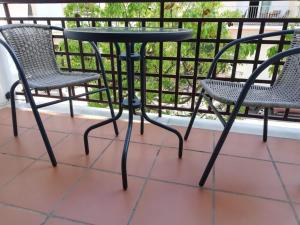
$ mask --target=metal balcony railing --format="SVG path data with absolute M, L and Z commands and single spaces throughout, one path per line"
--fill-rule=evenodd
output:
M 71 0 L 59 1 L 39 1 L 1 1 L 7 16 L 0 18 L 1 23 L 39 23 L 66 27 L 71 21 L 76 27 L 85 26 L 158 26 L 193 27 L 194 35 L 192 39 L 179 43 L 170 43 L 176 46 L 176 51 L 169 55 L 165 55 L 164 48 L 169 44 L 165 43 L 158 43 L 152 46 L 158 49 L 157 54 L 152 54 L 150 49 L 147 53 L 146 59 L 155 63 L 156 71 L 148 67 L 147 78 L 156 83 L 155 86 L 147 87 L 147 94 L 154 96 L 154 101 L 146 103 L 149 109 L 157 112 L 159 116 L 168 111 L 176 112 L 187 115 L 194 109 L 199 87 L 198 79 L 203 79 L 206 75 L 203 71 L 212 60 L 214 55 L 227 43 L 235 39 L 249 35 L 248 30 L 252 34 L 266 32 L 271 29 L 283 30 L 300 25 L 300 18 L 275 18 L 271 17 L 263 18 L 222 18 L 209 18 L 205 17 L 193 18 L 172 18 L 166 15 L 166 2 L 162 0 L 158 1 L 142 1 L 146 2 L 156 2 L 160 8 L 158 17 L 152 18 L 120 18 L 58 17 L 10 17 L 9 5 L 13 3 L 46 3 L 65 3 L 76 2 Z M 255 46 L 255 51 L 251 57 L 240 58 L 241 45 L 237 45 L 229 56 L 220 60 L 218 65 L 227 64 L 226 74 L 215 72 L 214 76 L 218 79 L 240 82 L 244 82 L 248 77 L 239 76 L 237 70 L 242 65 L 246 66 L 248 76 L 263 62 L 262 51 L 265 47 L 275 46 L 276 52 L 281 52 L 289 43 L 289 39 L 284 36 L 277 39 L 267 39 L 250 42 Z M 86 67 L 85 59 L 87 58 L 97 62 L 94 53 L 84 51 L 84 43 L 78 41 L 78 51 L 74 52 L 69 50 L 69 40 L 64 39 L 61 33 L 53 34 L 54 43 L 63 42 L 63 49 L 56 49 L 56 55 L 66 62 L 61 69 L 76 71 L 99 71 L 99 67 L 93 68 Z M 113 43 L 108 43 L 109 52 L 103 52 L 103 56 L 107 63 L 106 71 L 110 77 L 110 86 L 112 91 L 113 103 L 118 103 L 118 92 L 117 74 Z M 276 78 L 284 62 L 275 63 L 269 77 L 259 78 L 256 82 L 265 85 L 272 85 Z M 280 120 L 299 121 L 300 117 L 289 109 L 284 109 L 280 114 L 275 113 L 269 118 Z M 52 98 L 62 97 L 62 90 L 44 92 L 34 90 L 34 95 Z M 258 110 L 246 108 L 239 115 L 243 117 L 262 118 Z M 74 87 L 73 92 L 84 91 L 102 84 L 100 79 L 97 84 L 86 84 L 80 87 Z M 105 103 L 105 95 L 98 98 L 82 98 L 78 100 L 99 103 Z M 203 30 L 207 24 L 215 27 L 215 32 L 207 36 L 203 36 Z M 169 71 L 164 68 L 165 62 L 172 62 L 175 68 Z M 228 115 L 231 110 L 231 106 L 225 106 L 222 111 L 222 115 Z M 211 109 L 207 106 L 202 106 L 200 112 L 212 113 Z M 73 66 L 72 61 L 75 57 L 80 58 L 80 65 Z M 187 74 L 183 73 L 183 66 L 189 66 L 191 72 Z M 224 29 L 232 33 L 231 38 L 224 35 Z M 183 46 L 190 46 L 190 52 L 183 52 Z M 118 1 L 107 0 L 102 2 L 135 2 L 133 1 Z M 166 103 L 164 100 L 164 96 L 171 96 Z M 124 67 L 122 72 L 125 81 L 126 72 Z M 210 54 L 201 54 L 209 48 Z M 84 2 L 100 2 L 102 1 L 80 1 Z M 167 86 L 164 80 L 168 80 L 167 84 L 173 87 Z M 139 73 L 137 70 L 137 84 Z M 135 90 L 139 91 L 138 84 Z M 188 1 L 175 1 L 179 3 Z M 187 101 L 179 101 L 186 98 Z

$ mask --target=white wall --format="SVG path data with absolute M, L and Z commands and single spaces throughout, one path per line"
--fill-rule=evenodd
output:
M 7 103 L 5 96 L 6 93 L 9 92 L 11 86 L 18 78 L 18 73 L 16 68 L 14 65 L 14 63 L 9 54 L 3 46 L 1 44 L 0 49 L 0 59 L 1 63 L 0 70 L 0 106 L 1 106 Z
M 33 10 L 34 16 L 41 17 L 62 17 L 64 16 L 63 11 L 63 5 L 65 4 L 32 4 L 33 8 Z

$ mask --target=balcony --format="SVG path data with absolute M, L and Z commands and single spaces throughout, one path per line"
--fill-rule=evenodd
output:
M 109 124 L 90 133 L 90 153 L 87 157 L 84 151 L 83 134 L 87 127 L 109 117 L 105 95 L 91 98 L 81 98 L 74 104 L 75 118 L 69 116 L 67 103 L 48 107 L 41 111 L 41 116 L 58 162 L 57 168 L 52 167 L 34 118 L 21 89 L 17 92 L 17 111 L 19 136 L 14 138 L 9 105 L 5 105 L 0 110 L 0 224 L 11 225 L 23 224 L 64 225 L 94 224 L 117 225 L 194 225 L 198 224 L 211 225 L 228 224 L 232 225 L 275 224 L 293 225 L 300 224 L 300 197 L 298 173 L 300 158 L 299 111 L 292 109 L 273 109 L 270 116 L 269 137 L 266 143 L 262 142 L 262 109 L 246 108 L 239 113 L 240 118 L 235 124 L 204 187 L 199 189 L 198 182 L 220 135 L 221 125 L 212 115 L 212 109 L 207 105 L 202 105 L 189 139 L 184 142 L 183 158 L 178 160 L 178 141 L 174 135 L 146 122 L 144 135 L 139 134 L 139 117 L 135 118 L 128 157 L 129 188 L 124 192 L 122 184 L 120 163 L 127 125 L 127 113 L 117 122 L 121 133 L 115 137 L 113 126 Z M 161 26 L 192 27 L 194 31 L 193 39 L 180 43 L 170 43 L 176 51 L 166 54 L 163 50 L 169 45 L 157 43 L 157 52 L 148 50 L 146 58 L 156 68 L 146 73 L 157 86 L 147 86 L 147 97 L 155 96 L 147 104 L 147 111 L 152 119 L 169 125 L 184 134 L 198 96 L 200 79 L 205 78 L 206 66 L 210 64 L 215 54 L 227 43 L 234 39 L 268 31 L 281 30 L 300 25 L 300 18 L 227 18 L 221 15 L 215 18 L 201 17 L 197 18 L 175 17 L 170 11 L 168 2 L 154 1 L 160 9 L 158 17 L 91 17 L 87 15 L 80 17 L 65 17 L 17 16 L 11 11 L 15 3 L 26 3 L 23 1 L 6 1 L 2 4 L 6 15 L 0 18 L 0 23 L 27 23 L 50 24 L 63 27 L 74 26 L 143 26 L 147 24 Z M 268 49 L 280 52 L 289 45 L 289 39 L 280 38 L 249 42 L 256 50 L 245 58 L 241 57 L 243 46 L 236 47 L 230 56 L 221 59 L 219 66 L 230 65 L 223 71 L 217 71 L 214 76 L 219 79 L 243 82 L 249 77 L 249 72 L 258 67 L 267 57 Z M 96 59 L 93 52 L 85 51 L 83 42 L 78 42 L 79 49 L 65 48 L 72 42 L 63 39 L 62 32 L 53 33 L 56 54 L 63 70 L 99 72 L 99 68 L 90 66 L 85 59 Z M 115 49 L 112 44 L 101 45 L 114 105 L 119 104 Z M 275 64 L 256 81 L 263 85 L 273 85 L 284 61 Z M 39 103 L 66 95 L 65 88 L 47 92 L 32 90 Z M 73 91 L 79 94 L 104 84 L 100 81 L 74 87 Z M 233 107 L 221 104 L 222 115 L 228 116 Z M 209 37 L 201 33 L 208 24 L 214 32 Z M 168 71 L 163 66 L 173 62 L 174 68 Z M 183 49 L 187 46 L 192 46 L 190 53 Z M 182 73 L 188 65 L 188 74 Z M 188 88 L 183 88 L 182 84 L 189 84 Z M 31 1 L 33 5 L 42 1 Z M 125 67 L 122 71 L 125 80 Z M 55 4 L 59 1 L 47 1 Z M 231 35 L 223 34 L 224 30 Z M 139 71 L 136 75 L 138 83 Z M 203 54 L 205 48 L 208 54 Z M 74 1 L 60 1 L 67 3 Z
M 91 133 L 91 154 L 87 157 L 84 153 L 82 133 L 86 127 L 102 119 L 95 116 L 79 115 L 72 119 L 66 114 L 50 112 L 43 113 L 42 117 L 52 143 L 59 165 L 54 169 L 51 165 L 31 112 L 23 109 L 18 111 L 20 130 L 19 138 L 13 138 L 9 108 L 5 108 L 0 111 L 0 163 L 1 167 L 0 200 L 0 215 L 4 224 L 97 224 L 255 224 L 297 224 L 295 217 L 298 216 L 300 195 L 299 190 L 298 171 L 300 167 L 299 140 L 271 137 L 265 145 L 261 140 L 261 135 L 251 135 L 232 132 L 226 143 L 218 160 L 213 173 L 204 188 L 199 189 L 197 183 L 220 132 L 213 130 L 194 128 L 190 138 L 184 144 L 184 152 L 181 161 L 177 156 L 177 141 L 174 136 L 152 125 L 146 124 L 144 136 L 139 135 L 139 125 L 135 124 L 133 133 L 128 162 L 128 169 L 130 186 L 127 191 L 122 191 L 120 171 L 120 161 L 124 137 L 126 133 L 126 121 L 118 123 L 121 130 L 120 136 L 115 137 L 112 125 L 108 125 Z M 183 133 L 186 127 L 174 126 Z

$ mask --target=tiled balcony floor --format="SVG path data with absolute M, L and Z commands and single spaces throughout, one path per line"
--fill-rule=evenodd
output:
M 90 139 L 90 155 L 85 157 L 82 134 L 85 128 L 95 122 L 96 118 L 78 117 L 71 119 L 68 115 L 58 114 L 43 114 L 43 120 L 59 163 L 55 169 L 51 165 L 31 112 L 18 110 L 19 126 L 19 138 L 14 138 L 12 134 L 11 120 L 9 108 L 5 108 L 0 111 L 0 224 L 7 225 L 31 224 L 62 225 L 90 224 L 117 225 L 258 225 L 296 225 L 300 214 L 300 141 L 288 139 L 269 138 L 267 143 L 263 143 L 261 136 L 247 135 L 232 133 L 228 139 L 217 162 L 214 170 L 204 188 L 199 188 L 197 184 L 210 155 L 219 133 L 208 130 L 194 129 L 188 141 L 184 142 L 184 151 L 182 160 L 177 158 L 177 140 L 175 136 L 152 125 L 146 125 L 144 135 L 140 137 L 138 123 L 134 127 L 128 158 L 129 187 L 127 191 L 122 190 L 120 170 L 120 161 L 126 127 L 126 122 L 118 122 L 121 132 L 118 138 L 114 136 L 111 124 L 92 132 Z M 177 127 L 183 133 L 185 128 Z

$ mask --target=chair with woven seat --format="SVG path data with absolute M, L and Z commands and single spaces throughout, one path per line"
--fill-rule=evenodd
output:
M 73 95 L 72 90 L 73 86 L 93 81 L 98 81 L 101 75 L 96 73 L 74 72 L 62 72 L 59 68 L 56 62 L 52 37 L 52 30 L 63 32 L 62 28 L 44 25 L 28 24 L 13 24 L 0 27 L 0 31 L 4 39 L 0 39 L 0 43 L 9 53 L 15 64 L 19 74 L 19 80 L 12 85 L 10 92 L 13 127 L 14 136 L 18 135 L 16 112 L 14 92 L 16 87 L 22 83 L 26 98 L 29 102 L 48 153 L 53 166 L 57 166 L 57 163 L 44 127 L 37 109 L 64 101 L 69 101 L 71 118 L 73 115 L 73 109 L 72 100 L 84 96 L 105 91 L 106 92 L 112 118 L 114 118 L 114 113 L 107 81 L 102 61 L 101 56 L 95 43 L 91 43 L 99 63 L 104 83 L 104 87 L 78 95 Z M 31 90 L 47 90 L 63 88 L 64 87 L 68 88 L 69 96 L 61 99 L 37 105 L 32 95 Z M 118 133 L 117 124 L 113 121 L 116 136 Z
M 203 97 L 204 98 L 225 127 L 215 147 L 211 157 L 201 178 L 199 183 L 200 187 L 204 185 L 209 174 L 228 135 L 233 123 L 237 116 L 241 106 L 252 107 L 260 107 L 264 108 L 263 142 L 267 141 L 268 112 L 270 108 L 278 107 L 283 108 L 300 108 L 300 30 L 284 30 L 282 31 L 262 34 L 238 39 L 229 43 L 217 54 L 212 63 L 206 79 L 200 81 L 202 87 L 199 98 L 192 116 L 184 138 L 187 140 Z M 287 35 L 293 33 L 293 38 L 291 42 L 291 47 L 288 51 L 281 52 L 269 59 L 263 62 L 250 76 L 245 83 L 231 82 L 212 79 L 212 75 L 221 56 L 228 48 L 238 44 L 270 37 L 277 36 Z M 278 78 L 272 86 L 268 87 L 254 84 L 255 80 L 268 66 L 278 62 L 285 57 L 288 57 Z M 212 103 L 211 99 L 230 105 L 235 105 L 227 122 Z

